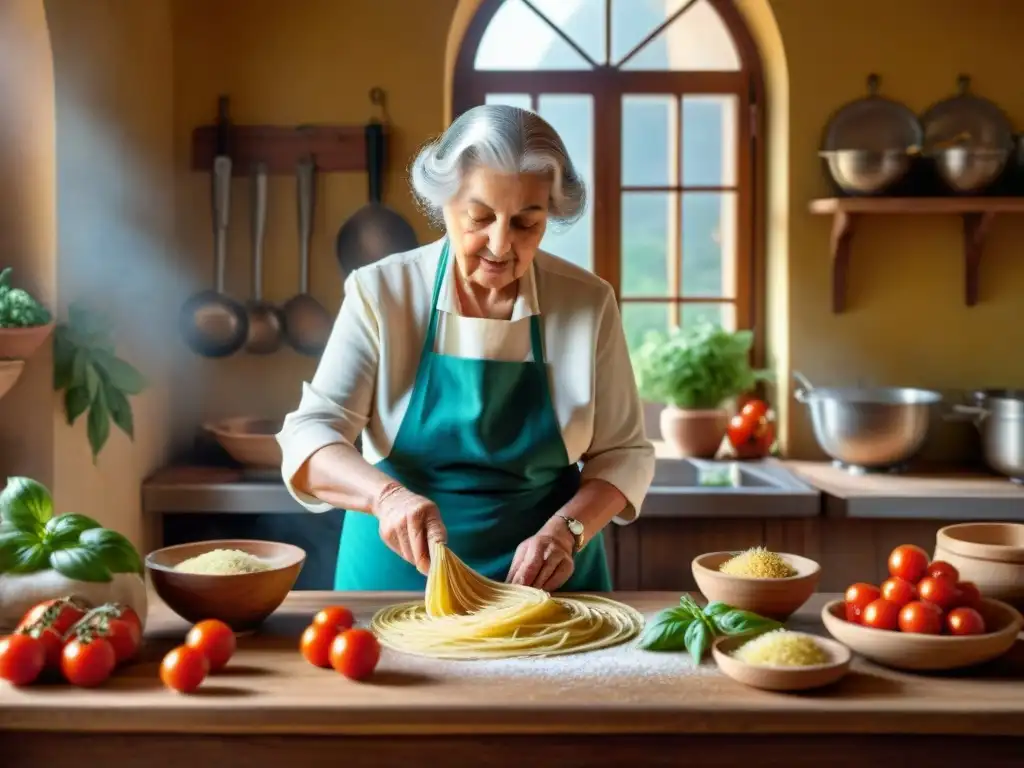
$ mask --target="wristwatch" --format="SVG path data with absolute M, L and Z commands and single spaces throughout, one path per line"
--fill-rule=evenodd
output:
M 574 536 L 574 541 L 572 553 L 574 557 L 584 546 L 584 527 L 583 523 L 576 519 L 560 513 L 558 515 L 566 524 L 569 531 Z

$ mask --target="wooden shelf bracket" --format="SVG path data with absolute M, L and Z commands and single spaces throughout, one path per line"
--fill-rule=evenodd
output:
M 831 235 L 832 276 L 832 311 L 837 314 L 842 313 L 845 309 L 849 262 L 851 251 L 851 243 L 856 219 L 854 214 L 844 211 L 838 211 L 834 214 Z
M 991 211 L 986 212 L 971 212 L 962 214 L 963 224 L 965 272 L 965 304 L 971 308 L 979 302 L 979 272 L 984 243 L 996 214 Z

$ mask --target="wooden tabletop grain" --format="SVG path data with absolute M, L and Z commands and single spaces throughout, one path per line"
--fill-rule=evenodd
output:
M 743 687 L 710 667 L 694 674 L 688 656 L 678 655 L 678 666 L 661 655 L 654 666 L 630 659 L 632 674 L 589 673 L 581 655 L 557 674 L 558 666 L 538 664 L 535 673 L 500 662 L 490 671 L 480 665 L 469 675 L 453 661 L 440 663 L 385 651 L 373 679 L 358 684 L 304 662 L 297 649 L 298 636 L 315 611 L 327 604 L 347 604 L 364 623 L 378 607 L 410 597 L 405 594 L 294 592 L 259 634 L 240 639 L 238 652 L 224 673 L 208 678 L 198 693 L 184 696 L 161 687 L 157 669 L 162 654 L 183 638 L 187 625 L 156 600 L 152 608 L 142 660 L 117 672 L 105 685 L 92 691 L 53 684 L 24 688 L 0 687 L 0 731 L 46 731 L 112 733 L 424 735 L 465 734 L 697 734 L 701 733 L 818 734 L 961 734 L 1024 735 L 1024 638 L 1003 659 L 969 673 L 923 675 L 894 672 L 856 658 L 850 674 L 831 689 L 799 694 L 770 693 Z M 649 614 L 678 602 L 677 593 L 618 593 L 616 597 Z M 817 616 L 828 595 L 815 595 L 789 625 L 825 634 Z

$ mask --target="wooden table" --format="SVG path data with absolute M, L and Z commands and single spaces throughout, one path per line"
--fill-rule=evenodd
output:
M 227 671 L 206 681 L 198 694 L 185 696 L 162 688 L 156 671 L 161 655 L 182 638 L 187 626 L 157 601 L 151 612 L 144 657 L 94 691 L 55 685 L 0 689 L 0 765 L 18 767 L 73 759 L 86 766 L 346 766 L 577 766 L 784 764 L 788 766 L 857 766 L 913 760 L 927 765 L 1023 765 L 1024 755 L 1024 640 L 1003 659 L 971 674 L 927 676 L 888 671 L 857 659 L 849 675 L 829 690 L 799 694 L 776 694 L 749 689 L 719 674 L 713 667 L 688 673 L 689 657 L 644 656 L 636 649 L 617 657 L 641 671 L 623 675 L 612 669 L 590 670 L 580 655 L 558 667 L 552 659 L 523 671 L 527 662 L 498 662 L 489 669 L 411 658 L 386 651 L 372 681 L 359 684 L 306 664 L 297 651 L 297 637 L 315 610 L 329 603 L 348 604 L 364 622 L 377 607 L 408 596 L 294 592 L 258 635 L 243 639 Z M 649 614 L 678 602 L 677 593 L 621 593 L 616 596 Z M 824 633 L 816 617 L 827 596 L 818 594 L 790 623 Z

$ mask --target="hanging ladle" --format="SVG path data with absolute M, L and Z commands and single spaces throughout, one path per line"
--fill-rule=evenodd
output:
M 267 205 L 267 165 L 261 161 L 254 164 L 252 175 L 251 203 L 252 211 L 253 297 L 246 305 L 248 320 L 248 335 L 246 343 L 246 351 L 253 354 L 271 354 L 280 348 L 282 339 L 283 315 L 279 308 L 272 303 L 262 300 L 262 282 L 264 241 Z
M 311 156 L 307 156 L 299 161 L 297 168 L 298 212 L 299 227 L 300 279 L 299 293 L 288 301 L 284 307 L 285 325 L 285 334 L 290 345 L 301 354 L 315 356 L 322 352 L 330 335 L 333 323 L 331 315 L 309 292 L 309 263 L 315 203 L 315 162 Z

